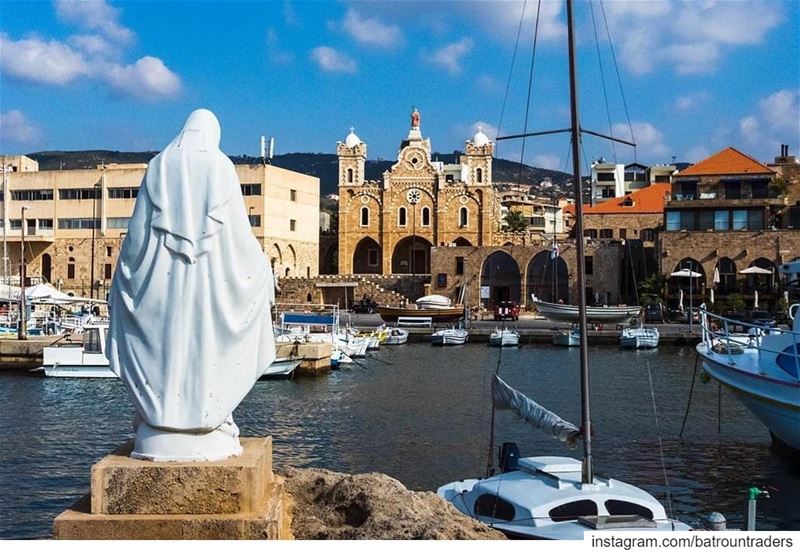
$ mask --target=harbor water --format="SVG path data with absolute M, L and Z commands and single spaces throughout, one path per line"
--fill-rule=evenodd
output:
M 438 349 L 422 343 L 383 349 L 358 364 L 316 379 L 258 382 L 234 414 L 243 435 L 273 435 L 276 466 L 320 467 L 343 472 L 383 472 L 398 479 L 411 489 L 431 490 L 452 480 L 480 476 L 485 472 L 489 434 L 491 376 L 499 364 L 501 376 L 513 386 L 573 423 L 580 424 L 578 350 L 538 345 L 500 351 L 480 344 Z M 595 467 L 598 472 L 639 486 L 654 494 L 677 518 L 694 525 L 709 511 L 722 511 L 732 527 L 743 527 L 748 487 L 768 487 L 772 498 L 758 502 L 758 529 L 800 530 L 800 463 L 773 452 L 767 430 L 728 391 L 698 377 L 683 438 L 678 438 L 687 404 L 695 360 L 692 346 L 664 346 L 654 351 L 624 351 L 612 346 L 595 346 L 590 351 Z M 89 466 L 131 436 L 132 407 L 120 381 L 113 379 L 50 379 L 16 374 L 0 374 L 0 538 L 49 538 L 54 517 L 89 490 Z M 517 420 L 513 415 L 500 412 L 497 418 L 497 443 L 516 440 L 523 455 L 581 455 Z

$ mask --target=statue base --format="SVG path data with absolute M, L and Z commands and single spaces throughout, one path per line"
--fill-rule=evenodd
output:
M 91 493 L 56 518 L 54 522 L 54 538 L 62 539 L 292 539 L 290 501 L 284 489 L 283 480 L 272 473 L 272 439 L 268 438 L 241 438 L 243 451 L 240 456 L 219 461 L 179 462 L 155 462 L 130 458 L 132 441 L 93 465 L 91 473 Z
M 163 430 L 153 427 L 142 421 L 138 424 L 131 458 L 155 462 L 217 461 L 240 455 L 242 450 L 238 436 L 238 430 L 232 422 L 211 432 L 190 434 Z M 230 427 L 231 432 L 222 431 L 222 427 Z

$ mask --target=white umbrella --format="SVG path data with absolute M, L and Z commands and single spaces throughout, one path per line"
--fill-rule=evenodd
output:
M 713 282 L 716 284 L 720 283 L 721 281 L 720 275 L 718 267 L 715 267 L 713 278 Z
M 759 301 L 758 295 L 758 291 L 756 289 L 754 292 L 754 303 L 753 307 L 754 309 L 758 309 L 759 307 L 758 301 Z
M 691 332 L 693 319 L 692 312 L 692 279 L 695 278 L 702 277 L 703 275 L 688 268 L 683 268 L 678 271 L 672 272 L 670 276 L 682 278 L 689 278 L 689 290 L 690 312 L 688 316 L 690 330 Z M 681 288 L 680 292 L 679 309 L 683 312 L 683 292 Z
M 715 303 L 714 293 L 714 289 L 712 287 L 710 290 L 710 303 L 713 304 Z
M 771 275 L 773 271 L 756 266 L 752 266 L 742 270 L 738 272 L 741 274 L 762 274 Z
M 687 268 L 685 268 L 678 271 L 672 272 L 669 276 L 688 278 L 697 278 L 702 276 L 702 274 L 691 270 Z
M 684 309 L 684 303 L 683 305 L 684 298 L 684 294 L 682 288 L 679 292 L 679 308 L 682 312 Z

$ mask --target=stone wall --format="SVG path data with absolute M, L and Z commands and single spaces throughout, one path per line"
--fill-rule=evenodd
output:
M 369 281 L 358 275 L 321 275 L 314 278 L 291 277 L 279 279 L 280 291 L 277 295 L 277 304 L 338 304 L 340 308 L 351 307 L 353 303 L 358 301 L 366 296 L 381 305 L 399 306 L 404 304 L 411 303 L 411 299 L 394 291 L 385 288 L 373 281 Z M 332 286 L 335 284 L 340 284 L 348 286 Z
M 663 226 L 664 218 L 663 213 L 629 214 L 600 214 L 586 213 L 584 216 L 584 231 L 589 230 L 595 230 L 599 238 L 601 229 L 610 229 L 612 233 L 611 239 L 641 239 L 641 231 L 645 229 L 650 229 L 654 231 Z M 651 246 L 653 242 L 652 238 L 647 241 Z M 623 228 L 625 231 L 625 236 L 620 232 Z

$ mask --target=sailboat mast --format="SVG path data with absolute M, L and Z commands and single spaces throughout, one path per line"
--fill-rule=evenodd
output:
M 593 483 L 593 475 L 591 445 L 591 425 L 590 412 L 587 327 L 586 308 L 587 303 L 586 294 L 584 241 L 581 175 L 579 107 L 578 101 L 576 55 L 573 16 L 573 0 L 566 0 L 568 29 L 569 70 L 570 80 L 571 136 L 573 168 L 573 182 L 576 210 L 575 234 L 576 238 L 578 304 L 579 308 L 581 401 L 582 413 L 582 427 L 584 450 L 582 466 L 582 483 Z

